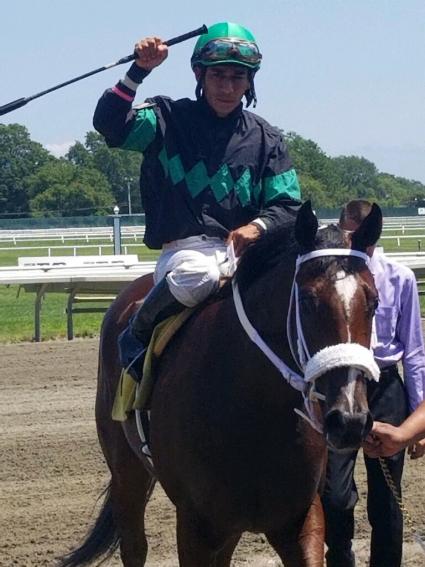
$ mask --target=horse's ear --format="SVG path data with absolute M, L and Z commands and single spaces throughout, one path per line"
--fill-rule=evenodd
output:
M 297 215 L 295 226 L 295 239 L 302 248 L 307 249 L 313 249 L 316 235 L 318 228 L 318 220 L 311 207 L 311 201 L 307 200 L 300 208 Z
M 367 247 L 374 246 L 379 239 L 382 231 L 382 212 L 380 208 L 377 204 L 373 203 L 370 213 L 364 219 L 361 224 L 352 235 L 352 248 L 361 251 L 365 251 Z

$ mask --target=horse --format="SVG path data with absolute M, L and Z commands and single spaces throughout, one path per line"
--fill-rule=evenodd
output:
M 335 224 L 320 227 L 308 201 L 301 207 L 292 226 L 262 237 L 243 254 L 232 283 L 224 286 L 219 295 L 199 307 L 167 347 L 156 365 L 156 382 L 150 405 L 150 441 L 155 477 L 146 466 L 134 414 L 122 423 L 111 421 L 111 411 L 120 374 L 116 340 L 136 306 L 152 285 L 151 278 L 141 278 L 122 291 L 106 314 L 101 328 L 96 413 L 98 436 L 111 476 L 102 508 L 95 523 L 82 545 L 61 559 L 60 567 L 76 567 L 112 555 L 118 547 L 124 567 L 142 567 L 146 561 L 148 546 L 144 528 L 144 512 L 155 482 L 159 481 L 176 508 L 176 524 L 179 565 L 183 567 L 229 567 L 233 553 L 243 532 L 263 533 L 286 567 L 322 567 L 324 550 L 324 522 L 319 493 L 323 480 L 328 446 L 338 450 L 358 449 L 373 425 L 366 398 L 366 381 L 375 378 L 377 370 L 370 349 L 372 321 L 377 302 L 377 293 L 367 263 L 366 249 L 379 239 L 383 217 L 377 204 L 351 238 Z

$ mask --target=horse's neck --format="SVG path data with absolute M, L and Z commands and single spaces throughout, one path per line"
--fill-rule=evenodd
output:
M 295 258 L 289 256 L 287 262 L 283 261 L 252 283 L 247 290 L 241 292 L 247 316 L 255 328 L 264 339 L 276 344 L 276 348 L 281 352 L 287 350 L 286 325 L 291 292 L 295 269 Z

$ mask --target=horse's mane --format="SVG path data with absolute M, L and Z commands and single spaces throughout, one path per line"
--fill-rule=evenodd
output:
M 246 249 L 241 258 L 235 276 L 237 283 L 241 288 L 245 288 L 252 284 L 260 276 L 278 264 L 283 259 L 295 255 L 299 250 L 299 245 L 296 243 L 294 235 L 294 224 L 289 225 L 285 225 L 271 233 L 266 233 Z
M 247 249 L 242 256 L 235 275 L 238 285 L 242 288 L 248 287 L 262 275 L 284 260 L 288 261 L 299 253 L 305 253 L 311 250 L 304 249 L 296 242 L 295 235 L 294 224 L 286 225 L 271 233 L 266 233 L 250 246 Z M 336 224 L 331 224 L 321 228 L 317 231 L 313 249 L 340 248 L 346 248 L 347 244 L 344 239 L 343 231 Z M 330 259 L 326 257 L 315 262 L 315 269 L 323 270 L 325 264 L 329 263 Z M 338 260 L 343 262 L 343 258 Z

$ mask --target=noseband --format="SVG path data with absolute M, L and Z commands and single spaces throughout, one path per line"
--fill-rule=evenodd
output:
M 315 390 L 315 382 L 318 377 L 330 370 L 340 367 L 351 367 L 358 368 L 368 379 L 379 380 L 379 369 L 370 350 L 357 343 L 342 343 L 323 348 L 311 356 L 304 337 L 302 326 L 299 306 L 298 287 L 296 279 L 300 266 L 305 262 L 319 257 L 342 256 L 355 256 L 361 258 L 368 264 L 369 258 L 366 254 L 355 250 L 338 248 L 317 250 L 297 257 L 287 320 L 287 332 L 291 353 L 302 374 L 296 372 L 287 366 L 284 361 L 277 356 L 264 341 L 250 322 L 245 312 L 237 284 L 234 278 L 232 282 L 234 302 L 240 323 L 250 338 L 260 349 L 290 385 L 303 394 L 305 413 L 295 408 L 298 414 L 309 422 L 312 427 L 322 433 L 322 428 L 315 415 L 313 403 L 325 398 Z M 296 340 L 297 348 L 294 347 L 294 338 L 291 329 L 291 314 L 295 303 Z

